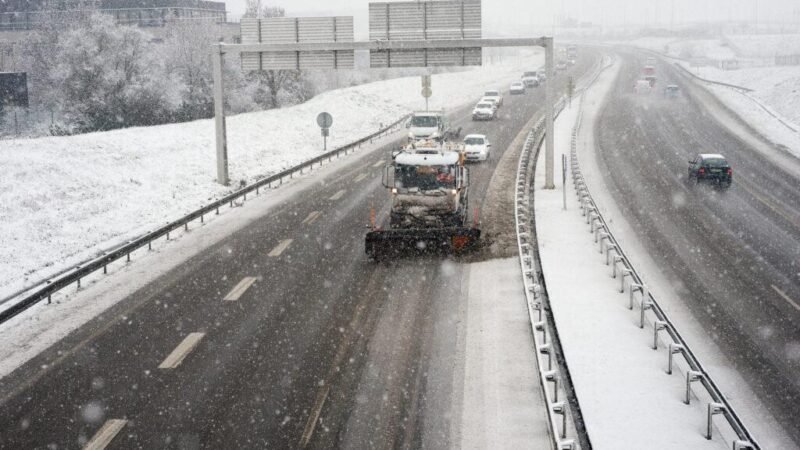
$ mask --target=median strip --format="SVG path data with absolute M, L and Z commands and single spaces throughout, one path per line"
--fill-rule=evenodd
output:
M 110 419 L 104 423 L 104 424 L 95 434 L 91 439 L 83 448 L 83 450 L 101 450 L 106 448 L 123 428 L 124 428 L 128 421 L 121 419 Z
M 235 301 L 239 299 L 249 287 L 257 281 L 257 277 L 245 277 L 222 299 L 225 301 Z
M 162 369 L 174 369 L 178 367 L 186 357 L 190 353 L 197 347 L 202 339 L 205 335 L 205 333 L 197 332 L 193 332 L 188 335 L 157 368 Z
M 285 239 L 280 242 L 268 255 L 270 257 L 275 257 L 279 256 L 290 246 L 293 241 L 293 239 Z

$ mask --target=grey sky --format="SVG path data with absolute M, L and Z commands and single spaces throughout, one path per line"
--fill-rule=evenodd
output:
M 548 32 L 558 16 L 571 16 L 581 20 L 607 25 L 639 24 L 668 26 L 673 17 L 676 23 L 691 21 L 700 22 L 728 20 L 769 22 L 800 23 L 800 1 L 796 0 L 483 0 L 484 27 L 486 36 L 501 34 L 516 35 Z M 355 15 L 357 34 L 363 34 L 367 27 L 367 15 L 369 0 L 263 0 L 266 4 L 284 7 L 290 16 L 317 15 Z M 237 18 L 244 10 L 245 0 L 226 0 L 228 10 Z

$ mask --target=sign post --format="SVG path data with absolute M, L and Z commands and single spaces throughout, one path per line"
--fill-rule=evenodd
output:
M 429 109 L 429 99 L 432 95 L 431 82 L 431 75 L 422 75 L 422 89 L 421 94 L 425 99 L 425 111 L 427 112 Z
M 333 119 L 331 115 L 327 112 L 322 112 L 317 116 L 316 120 L 319 127 L 320 127 L 324 142 L 323 151 L 327 151 L 327 138 L 329 135 L 329 130 L 333 123 Z

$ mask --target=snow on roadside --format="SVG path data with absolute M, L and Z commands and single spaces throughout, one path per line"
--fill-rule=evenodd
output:
M 134 128 L 68 137 L 4 140 L 0 149 L 0 165 L 5 171 L 0 183 L 0 231 L 5 243 L 0 249 L 0 298 L 60 270 L 88 259 L 103 250 L 140 235 L 203 205 L 231 190 L 215 184 L 214 126 L 210 119 L 193 122 L 142 128 Z M 324 93 L 306 103 L 289 108 L 228 117 L 228 134 L 230 171 L 234 186 L 290 167 L 321 153 L 322 143 L 314 117 L 324 109 L 335 117 L 328 148 L 340 146 L 377 131 L 381 125 L 391 123 L 412 110 L 424 108 L 418 77 L 383 81 Z M 541 64 L 542 56 L 538 52 L 535 59 L 434 76 L 431 107 L 452 109 L 477 100 L 488 85 L 504 87 L 528 67 Z

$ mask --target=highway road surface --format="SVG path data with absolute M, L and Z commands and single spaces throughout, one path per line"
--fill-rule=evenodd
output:
M 597 124 L 598 162 L 615 199 L 629 223 L 636 229 L 655 261 L 673 283 L 693 313 L 795 441 L 800 446 L 800 346 L 800 180 L 800 163 L 794 158 L 784 158 L 785 164 L 778 164 L 735 136 L 718 122 L 704 105 L 696 101 L 689 83 L 664 61 L 657 66 L 658 85 L 650 95 L 635 95 L 632 88 L 645 62 L 645 55 L 622 53 L 622 71 Z M 686 182 L 688 160 L 698 153 L 722 153 L 732 164 L 734 177 L 733 186 L 726 192 L 706 186 L 692 186 Z M 668 83 L 680 84 L 682 93 L 675 99 L 665 98 L 661 90 Z
M 136 448 L 287 448 L 448 447 L 457 435 L 460 417 L 458 409 L 463 373 L 455 336 L 464 322 L 464 262 L 436 255 L 378 264 L 365 258 L 363 243 L 371 205 L 384 211 L 389 197 L 381 185 L 381 171 L 394 145 L 381 148 L 337 173 L 325 177 L 260 220 L 234 234 L 135 293 L 0 382 L 0 448 Z M 491 161 L 471 166 L 471 201 L 484 218 L 503 215 L 484 202 L 488 191 L 505 177 L 492 175 L 510 145 L 544 103 L 543 87 L 521 96 L 507 96 L 498 121 L 473 124 L 469 107 L 451 113 L 451 120 L 466 133 L 486 133 L 494 144 Z M 576 75 L 588 70 L 593 61 L 587 56 L 569 71 Z M 566 75 L 549 82 L 565 85 Z

